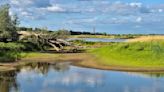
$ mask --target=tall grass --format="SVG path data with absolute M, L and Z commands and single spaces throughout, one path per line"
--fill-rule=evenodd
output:
M 140 66 L 153 67 L 164 66 L 164 41 L 153 41 L 149 42 L 143 42 L 125 43 L 114 43 L 109 46 L 104 47 L 97 49 L 91 52 L 93 53 L 102 60 L 100 63 L 108 65 L 115 65 L 132 66 L 136 66 L 136 67 Z

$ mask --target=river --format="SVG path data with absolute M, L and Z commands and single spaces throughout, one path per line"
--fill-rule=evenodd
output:
M 72 66 L 70 62 L 67 62 L 63 63 L 57 63 L 53 64 L 43 63 L 33 63 L 30 65 L 25 66 L 21 68 L 13 74 L 1 73 L 0 74 L 0 92 L 164 92 L 164 86 L 163 88 L 164 82 L 164 78 L 162 73 L 155 74 L 153 73 L 148 74 L 144 73 L 137 73 L 123 72 L 106 70 L 102 70 Z
M 71 38 L 69 39 L 68 40 L 68 41 L 73 40 L 82 40 L 90 42 L 126 42 L 128 40 L 126 39 L 121 39 L 117 38 L 119 39 L 113 38 Z

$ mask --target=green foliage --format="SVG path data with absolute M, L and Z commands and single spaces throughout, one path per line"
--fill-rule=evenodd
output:
M 9 10 L 10 6 L 7 4 L 5 5 L 0 6 L 0 21 L 1 19 L 0 24 L 0 38 L 12 39 L 16 40 L 18 35 L 17 36 L 16 27 L 18 18 L 15 16 L 14 15 L 12 20 L 12 18 L 9 14 Z
M 95 42 L 91 42 L 83 40 L 75 40 L 71 41 L 72 43 L 77 44 L 84 45 L 82 46 L 89 45 L 93 45 L 97 43 Z
M 92 52 L 103 60 L 103 62 L 101 62 L 101 63 L 109 65 L 115 65 L 132 66 L 145 66 L 149 67 L 156 66 L 164 66 L 164 41 L 154 41 L 150 42 L 144 42 L 126 43 L 114 43 L 109 46 L 97 49 Z
M 21 51 L 25 48 L 24 45 L 17 43 L 6 43 L 0 42 L 0 62 L 12 62 L 21 58 L 21 54 L 20 56 Z
M 24 45 L 17 43 L 6 43 L 0 42 L 0 48 L 1 52 L 3 49 L 3 51 L 12 50 L 20 51 L 21 49 L 25 48 Z
M 21 57 L 20 53 L 19 53 L 15 51 L 5 51 L 7 52 L 1 51 L 0 54 L 0 62 L 12 62 L 21 58 Z
M 22 42 L 22 43 L 24 46 L 23 51 L 40 51 L 41 50 L 40 45 L 39 47 L 36 43 L 28 42 Z
M 60 30 L 53 32 L 53 36 L 60 39 L 64 39 L 68 38 L 68 37 L 70 34 L 70 32 L 66 30 L 62 29 L 64 30 Z

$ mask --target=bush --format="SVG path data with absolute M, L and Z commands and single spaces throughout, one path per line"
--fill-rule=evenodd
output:
M 75 44 L 88 45 L 93 45 L 97 42 L 92 42 L 81 40 L 73 40 L 75 41 L 71 41 Z
M 21 58 L 21 54 L 20 54 L 23 48 L 24 49 L 25 48 L 24 45 L 23 45 L 19 43 L 6 43 L 0 42 L 0 62 L 12 62 L 17 60 Z
M 3 51 L 14 50 L 19 51 L 17 50 L 21 50 L 25 48 L 25 46 L 19 43 L 11 43 L 13 42 L 8 43 L 0 42 L 0 50 Z
M 24 46 L 23 51 L 40 51 L 41 49 L 37 44 L 30 42 L 24 42 L 22 43 Z

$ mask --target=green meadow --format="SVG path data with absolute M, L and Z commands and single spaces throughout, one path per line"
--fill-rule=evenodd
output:
M 97 57 L 101 59 L 101 61 L 97 61 L 100 63 L 104 65 L 116 65 L 120 66 L 137 67 L 160 67 L 164 66 L 164 41 L 152 41 L 148 42 L 140 42 L 122 43 L 115 43 L 111 44 L 111 45 L 96 49 L 92 50 L 91 53 L 92 53 Z

